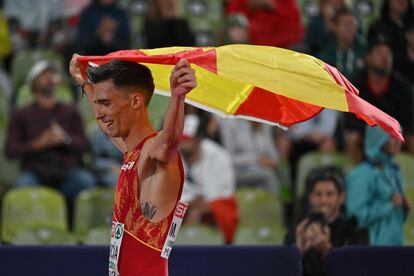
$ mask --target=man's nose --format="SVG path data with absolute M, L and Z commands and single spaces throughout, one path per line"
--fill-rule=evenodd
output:
M 95 116 L 97 120 L 102 119 L 104 115 L 102 112 L 102 109 L 98 106 L 100 105 L 95 105 L 94 110 Z

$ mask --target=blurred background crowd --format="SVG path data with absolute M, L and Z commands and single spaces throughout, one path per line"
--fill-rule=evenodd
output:
M 296 125 L 285 131 L 276 127 L 242 120 L 224 119 L 190 106 L 186 107 L 186 119 L 181 148 L 186 167 L 186 187 L 182 198 L 191 204 L 178 243 L 296 244 L 303 255 L 307 271 L 314 271 L 316 262 L 330 250 L 348 244 L 399 245 L 414 243 L 414 221 L 409 202 L 414 200 L 414 91 L 414 14 L 411 0 L 104 0 L 1 0 L 0 6 L 0 143 L 2 148 L 0 160 L 0 186 L 2 201 L 2 241 L 6 243 L 51 242 L 58 231 L 77 236 L 72 240 L 88 243 L 99 242 L 99 228 L 105 232 L 110 221 L 112 193 L 123 157 L 97 127 L 86 101 L 68 76 L 68 62 L 74 52 L 84 55 L 102 55 L 116 50 L 181 46 L 214 46 L 243 43 L 281 47 L 313 55 L 338 68 L 359 90 L 361 97 L 398 120 L 402 126 L 406 143 L 402 145 L 377 128 L 366 128 L 364 123 L 352 115 L 326 109 L 310 120 Z M 160 127 L 168 99 L 155 94 L 150 107 L 151 120 L 156 128 Z M 26 201 L 28 210 L 16 205 Z M 44 233 L 46 226 L 55 230 Z M 44 210 L 35 206 L 45 204 Z M 32 228 L 41 229 L 33 234 Z

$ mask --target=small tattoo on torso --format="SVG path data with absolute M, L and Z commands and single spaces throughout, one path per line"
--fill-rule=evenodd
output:
M 141 210 L 143 215 L 148 219 L 152 219 L 155 215 L 157 211 L 157 207 L 153 204 L 150 202 L 144 202 L 146 203 L 141 203 Z

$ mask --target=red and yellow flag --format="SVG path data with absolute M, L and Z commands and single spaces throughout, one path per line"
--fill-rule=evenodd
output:
M 239 45 L 228 45 L 214 48 L 174 47 L 145 50 L 126 50 L 114 52 L 104 56 L 81 56 L 80 61 L 102 64 L 113 59 L 120 59 L 142 63 L 151 69 L 155 81 L 156 93 L 169 95 L 169 76 L 174 66 L 180 59 L 186 58 L 196 72 L 198 86 L 188 94 L 186 101 L 190 104 L 225 117 L 239 117 L 255 121 L 270 123 L 288 127 L 296 123 L 304 121 L 315 116 L 324 108 L 353 113 L 359 118 L 364 120 L 371 126 L 378 125 L 398 140 L 403 141 L 400 125 L 395 119 L 358 97 L 358 90 L 335 68 L 314 57 L 289 50 L 267 46 Z

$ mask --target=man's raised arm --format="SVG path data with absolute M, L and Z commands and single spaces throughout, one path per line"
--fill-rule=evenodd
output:
M 184 119 L 184 101 L 186 94 L 190 92 L 197 84 L 195 74 L 195 70 L 192 70 L 187 60 L 180 60 L 175 66 L 171 74 L 170 79 L 171 97 L 164 119 L 163 129 L 160 132 L 153 140 L 153 142 L 149 144 L 150 149 L 148 149 L 150 159 L 151 158 L 163 162 L 167 162 L 173 158 L 178 148 L 183 129 Z

